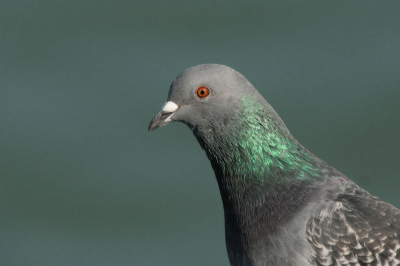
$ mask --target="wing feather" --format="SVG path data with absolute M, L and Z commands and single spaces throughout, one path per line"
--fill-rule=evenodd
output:
M 347 265 L 351 266 L 360 265 L 376 266 L 381 265 L 400 265 L 400 211 L 393 206 L 385 202 L 354 185 L 347 189 L 333 200 L 326 204 L 314 214 L 313 218 L 308 222 L 307 229 L 307 234 L 308 240 L 315 251 L 315 265 Z

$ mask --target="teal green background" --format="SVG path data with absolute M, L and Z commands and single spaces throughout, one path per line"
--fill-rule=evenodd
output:
M 246 76 L 279 113 L 291 132 L 304 146 L 371 192 L 400 208 L 400 172 L 399 167 L 400 149 L 400 1 L 394 1 L 154 1 L 3 1 L 0 7 L 0 265 L 229 265 L 225 249 L 222 205 L 214 175 L 208 160 L 188 128 L 184 124 L 174 123 L 149 134 L 147 126 L 166 99 L 169 86 L 175 77 L 186 68 L 201 63 L 218 63 L 231 66 Z

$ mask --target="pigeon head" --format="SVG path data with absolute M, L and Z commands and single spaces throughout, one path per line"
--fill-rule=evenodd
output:
M 213 64 L 205 64 L 192 67 L 186 70 L 175 79 L 170 88 L 167 102 L 162 107 L 160 112 L 154 117 L 149 126 L 150 131 L 174 121 L 179 121 L 188 125 L 205 151 L 218 175 L 226 175 L 247 176 L 266 171 L 272 172 L 278 169 L 295 169 L 303 159 L 304 155 L 297 142 L 291 135 L 278 115 L 274 110 L 245 77 L 236 71 L 226 66 Z M 309 167 L 306 162 L 304 168 Z
M 162 107 L 160 112 L 154 117 L 149 126 L 150 131 L 174 121 L 179 121 L 188 125 L 192 130 L 208 128 L 216 123 L 220 123 L 234 116 L 242 109 L 242 97 L 259 94 L 256 90 L 245 77 L 233 69 L 223 65 L 211 64 L 204 64 L 189 68 L 179 75 L 171 85 L 167 101 Z

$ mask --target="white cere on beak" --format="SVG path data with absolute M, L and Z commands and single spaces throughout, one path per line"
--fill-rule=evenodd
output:
M 165 114 L 167 113 L 171 113 L 177 110 L 178 109 L 178 105 L 171 101 L 167 101 L 169 102 L 165 102 L 161 109 L 161 113 Z

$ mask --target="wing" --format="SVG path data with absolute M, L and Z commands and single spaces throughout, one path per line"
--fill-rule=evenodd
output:
M 316 252 L 314 261 L 315 265 L 347 265 L 351 266 L 360 265 L 385 265 L 389 266 L 396 265 L 400 265 L 400 211 L 396 208 L 354 185 L 331 201 L 318 211 L 308 223 L 307 228 L 307 236 L 309 242 Z

